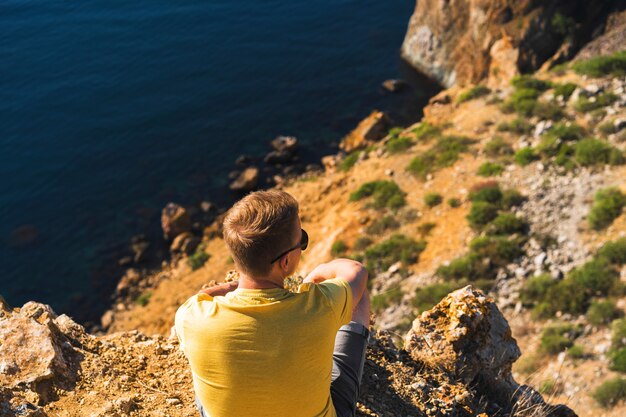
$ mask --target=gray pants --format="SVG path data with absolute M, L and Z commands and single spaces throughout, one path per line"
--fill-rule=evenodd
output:
M 357 400 L 359 396 L 369 334 L 369 330 L 361 324 L 352 321 L 341 327 L 337 333 L 334 346 L 331 388 L 331 397 L 338 417 L 351 417 L 355 416 Z M 196 404 L 200 412 L 200 417 L 207 417 L 198 398 L 196 397 Z

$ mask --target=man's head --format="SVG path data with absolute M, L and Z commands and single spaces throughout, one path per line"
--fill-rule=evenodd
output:
M 276 264 L 293 272 L 297 266 L 300 254 L 297 250 L 284 253 L 293 248 L 297 248 L 301 238 L 300 220 L 298 214 L 298 202 L 289 194 L 283 191 L 273 190 L 251 193 L 236 203 L 229 211 L 224 220 L 224 239 L 239 270 L 253 277 L 264 277 L 269 276 Z

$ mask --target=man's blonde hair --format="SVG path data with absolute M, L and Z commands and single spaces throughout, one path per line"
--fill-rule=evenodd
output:
M 294 236 L 298 234 L 294 228 L 299 209 L 298 202 L 291 195 L 283 191 L 275 190 L 253 192 L 237 202 L 228 212 L 223 223 L 223 236 L 237 267 L 246 273 L 255 276 L 266 276 L 270 271 L 272 266 L 270 262 L 283 251 L 287 250 L 294 245 Z

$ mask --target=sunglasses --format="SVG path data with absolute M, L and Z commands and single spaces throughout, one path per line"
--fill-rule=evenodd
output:
M 288 253 L 299 248 L 303 251 L 307 249 L 308 243 L 308 236 L 307 232 L 303 229 L 301 229 L 301 240 L 299 244 L 298 245 L 294 247 L 289 249 L 282 253 L 270 262 L 270 264 L 272 264 Z

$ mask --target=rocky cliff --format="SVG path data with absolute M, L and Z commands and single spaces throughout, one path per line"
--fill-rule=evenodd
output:
M 510 78 L 516 71 L 529 72 L 537 69 L 548 60 L 558 63 L 572 58 L 579 49 L 591 39 L 599 36 L 604 32 L 608 22 L 615 19 L 624 8 L 623 1 L 608 1 L 562 0 L 549 2 L 532 0 L 418 0 L 402 48 L 402 56 L 417 69 L 447 87 L 457 84 L 476 83 L 488 77 L 494 78 L 493 83 Z

